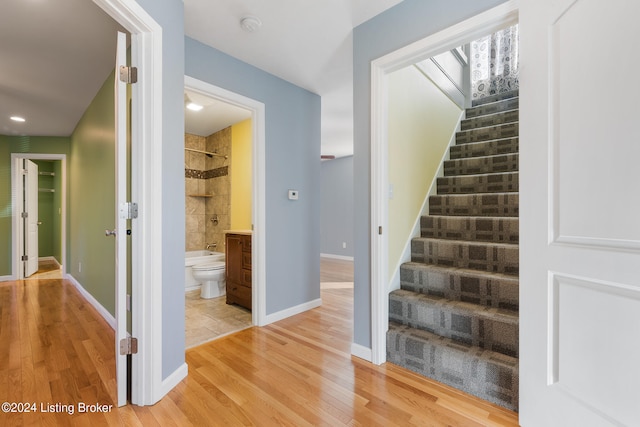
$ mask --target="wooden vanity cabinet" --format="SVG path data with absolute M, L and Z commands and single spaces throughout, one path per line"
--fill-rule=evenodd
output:
M 226 236 L 226 243 L 225 247 L 226 255 L 226 300 L 227 304 L 236 304 L 251 310 L 252 306 L 252 297 L 251 242 L 251 235 L 228 233 Z

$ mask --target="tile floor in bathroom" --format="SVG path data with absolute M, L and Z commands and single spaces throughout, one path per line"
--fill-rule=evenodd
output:
M 200 290 L 190 291 L 185 294 L 185 314 L 186 348 L 193 347 L 228 334 L 250 327 L 252 323 L 251 315 L 250 311 L 239 306 L 226 304 L 226 296 L 208 299 L 204 299 L 200 298 Z

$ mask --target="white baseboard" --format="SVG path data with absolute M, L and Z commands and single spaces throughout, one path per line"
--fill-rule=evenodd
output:
M 323 258 L 337 259 L 342 260 L 351 261 L 355 260 L 353 256 L 344 256 L 332 254 L 321 253 L 320 256 Z
M 260 326 L 264 326 L 292 316 L 312 309 L 321 306 L 322 302 L 320 298 L 311 301 L 274 313 L 270 314 L 265 317 L 265 322 Z
M 159 392 L 155 396 L 154 400 L 154 404 L 165 396 L 185 378 L 187 377 L 188 373 L 188 366 L 185 361 L 180 367 L 178 367 L 175 371 L 162 381 Z
M 352 342 L 351 347 L 351 353 L 352 355 L 370 362 L 372 361 L 372 350 L 369 348 Z
M 0 282 L 3 281 L 14 281 L 16 277 L 9 275 L 5 276 L 0 276 Z
M 83 297 L 92 305 L 111 327 L 114 331 L 116 327 L 116 322 L 115 317 L 96 300 L 71 274 L 68 274 L 64 277 L 68 280 L 75 286 Z

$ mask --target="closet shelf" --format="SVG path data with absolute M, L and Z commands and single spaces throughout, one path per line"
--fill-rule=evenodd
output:
M 188 196 L 193 197 L 197 197 L 210 198 L 214 196 L 211 194 L 190 194 Z
M 39 192 L 51 192 L 51 193 L 55 192 L 55 189 L 45 188 L 39 188 Z

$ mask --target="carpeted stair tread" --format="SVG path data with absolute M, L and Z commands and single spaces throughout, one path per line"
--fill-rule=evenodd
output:
M 507 172 L 491 173 L 471 175 L 449 176 L 441 177 L 437 178 L 437 192 L 439 195 L 452 194 L 494 193 L 517 192 L 519 188 L 519 173 L 517 172 Z
M 411 261 L 400 266 L 400 289 L 389 293 L 389 329 L 387 333 L 387 360 L 416 372 L 512 410 L 518 410 L 519 296 L 519 137 L 519 105 L 518 90 L 476 100 L 466 113 L 455 138 L 456 144 L 449 148 L 449 159 L 443 162 L 444 176 L 436 178 L 437 195 L 429 196 L 428 213 L 420 218 L 420 236 L 411 239 Z
M 471 118 L 467 118 L 461 121 L 461 130 L 463 131 L 476 128 L 492 126 L 509 123 L 518 122 L 519 120 L 519 109 L 513 109 L 511 110 L 501 111 L 496 113 L 486 114 Z
M 519 212 L 519 193 L 515 192 L 507 192 L 505 193 L 463 194 L 434 195 L 429 197 L 429 215 L 475 216 L 486 216 L 517 217 Z
M 488 156 L 513 153 L 518 153 L 519 149 L 519 137 L 514 137 L 512 138 L 504 138 L 472 143 L 450 146 L 450 160 L 472 157 Z
M 517 137 L 519 134 L 519 123 L 517 122 L 491 126 L 456 132 L 455 139 L 457 144 L 461 144 L 486 141 L 497 139 Z
M 421 237 L 471 241 L 515 243 L 519 243 L 519 219 L 516 217 L 488 217 L 454 216 L 426 215 L 421 217 Z
M 478 305 L 466 302 L 450 300 L 442 297 L 399 289 L 390 293 L 389 300 L 389 317 L 392 321 L 434 333 L 456 341 L 494 351 L 514 357 L 518 357 L 518 313 L 514 311 Z
M 492 155 L 488 156 L 470 157 L 444 161 L 444 175 L 448 176 L 471 175 L 502 172 L 518 171 L 519 167 L 519 153 L 509 153 L 511 154 Z
M 517 109 L 519 108 L 519 97 L 515 97 L 511 98 L 498 101 L 495 101 L 465 109 L 465 118 L 468 119 L 491 114 Z
M 448 267 L 421 263 L 409 262 L 403 264 L 400 269 L 400 288 L 408 291 L 438 296 L 454 301 L 463 301 L 490 307 L 506 309 L 514 311 L 519 311 L 519 281 L 517 276 L 499 273 L 491 273 L 469 269 Z
M 457 241 L 451 240 L 424 238 L 418 237 L 411 240 L 411 261 L 446 266 L 517 275 L 519 258 L 519 246 L 514 244 Z
M 450 339 L 393 322 L 389 322 L 389 329 L 387 333 L 387 361 L 404 367 L 415 372 L 511 410 L 518 410 L 518 371 L 519 359 L 478 347 L 456 342 Z
M 474 107 L 491 103 L 498 102 L 519 97 L 519 90 L 515 90 L 502 92 L 502 93 L 491 95 L 476 99 L 472 101 L 472 107 Z

